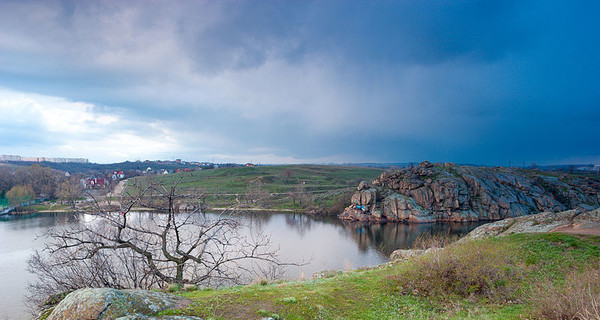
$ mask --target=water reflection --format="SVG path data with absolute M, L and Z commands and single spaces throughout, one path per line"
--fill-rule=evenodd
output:
M 287 270 L 285 277 L 291 279 L 310 277 L 313 273 L 325 270 L 339 270 L 377 265 L 387 261 L 391 251 L 400 248 L 409 248 L 417 236 L 424 233 L 433 234 L 464 234 L 482 223 L 456 224 L 371 224 L 343 222 L 335 218 L 327 217 L 315 217 L 302 214 L 286 213 L 263 213 L 254 212 L 235 215 L 254 230 L 260 231 L 271 236 L 272 243 L 279 248 L 280 259 L 287 262 L 310 261 L 308 264 Z M 31 216 L 13 217 L 0 219 L 0 280 L 3 284 L 3 290 L 0 290 L 0 310 L 6 310 L 9 319 L 28 318 L 21 300 L 26 291 L 27 283 L 33 280 L 27 269 L 27 259 L 34 249 L 43 247 L 45 239 L 36 237 L 52 227 L 66 228 L 79 223 L 93 223 L 98 216 L 83 214 L 48 213 Z M 134 219 L 148 220 L 159 213 L 131 213 Z M 206 213 L 212 217 L 218 217 L 219 213 Z M 197 219 L 203 219 L 200 214 Z
M 464 235 L 473 229 L 482 224 L 481 222 L 461 223 L 456 223 L 414 224 L 390 223 L 382 224 L 370 224 L 358 222 L 339 222 L 344 225 L 345 233 L 355 241 L 359 250 L 365 251 L 370 248 L 374 248 L 387 257 L 396 249 L 406 249 L 411 247 L 417 237 L 424 234 L 435 235 L 443 234 L 448 235 Z
M 384 257 L 388 257 L 395 249 L 406 249 L 411 247 L 417 237 L 424 234 L 435 235 L 445 234 L 462 236 L 485 222 L 453 223 L 413 224 L 394 223 L 374 224 L 342 221 L 334 217 L 321 217 L 295 213 L 274 213 L 252 212 L 236 216 L 255 229 L 265 232 L 279 227 L 278 220 L 283 220 L 288 237 L 297 237 L 304 238 L 308 235 L 323 239 L 323 244 L 327 246 L 327 239 L 332 239 L 333 234 L 328 231 L 334 231 L 338 236 L 352 240 L 360 252 L 365 252 L 372 249 L 376 250 Z M 319 227 L 323 230 L 312 230 Z
M 372 224 L 341 221 L 334 217 L 316 217 L 303 214 L 285 213 L 260 213 L 254 212 L 237 216 L 255 230 L 271 234 L 273 242 L 280 248 L 280 255 L 289 261 L 310 260 L 310 264 L 301 268 L 303 273 L 309 274 L 326 269 L 341 269 L 348 266 L 359 267 L 376 265 L 389 260 L 389 256 L 394 250 L 410 248 L 418 236 L 424 234 L 437 235 L 441 234 L 454 235 L 463 235 L 483 223 L 480 222 L 470 223 L 404 224 L 400 223 Z
M 22 299 L 26 292 L 27 283 L 33 280 L 31 275 L 27 270 L 27 260 L 34 250 L 44 248 L 45 238 L 37 238 L 50 228 L 56 226 L 62 226 L 67 227 L 81 220 L 81 216 L 61 213 L 49 213 L 34 215 L 1 217 L 0 222 L 0 280 L 2 284 L 2 290 L 0 290 L 0 309 L 3 313 L 0 318 L 13 319 L 24 319 L 31 318 L 25 307 Z

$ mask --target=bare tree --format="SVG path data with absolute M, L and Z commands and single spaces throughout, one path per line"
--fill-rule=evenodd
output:
M 263 188 L 263 183 L 260 178 L 250 181 L 250 182 L 246 188 L 243 198 L 245 199 L 246 203 L 266 207 L 264 206 L 268 206 L 270 201 L 272 197 L 270 192 L 267 189 Z
M 299 206 L 302 208 L 306 208 L 314 204 L 314 197 L 312 192 L 306 188 L 306 187 L 303 183 L 299 183 L 296 187 L 294 191 L 290 193 L 289 197 L 291 198 L 294 204 Z
M 286 182 L 290 182 L 289 181 L 293 175 L 294 173 L 292 169 L 291 168 L 287 168 L 286 170 L 285 168 L 284 175 L 285 173 Z
M 74 210 L 75 208 L 75 204 L 78 199 L 83 195 L 83 188 L 81 184 L 80 177 L 73 175 L 66 180 L 61 183 L 57 195 L 64 201 L 71 205 Z
M 88 221 L 71 227 L 51 230 L 47 235 L 50 239 L 44 250 L 35 252 L 29 261 L 29 270 L 37 276 L 39 281 L 31 286 L 31 291 L 44 295 L 85 287 L 148 288 L 166 287 L 170 283 L 208 285 L 245 282 L 256 272 L 261 272 L 267 266 L 282 266 L 268 236 L 250 232 L 248 236 L 243 236 L 245 226 L 233 216 L 234 211 L 225 211 L 218 215 L 203 214 L 195 210 L 181 214 L 177 208 L 192 205 L 199 197 L 181 194 L 176 184 L 169 186 L 152 184 L 128 186 L 123 193 L 120 212 L 101 212 Z M 152 213 L 140 213 L 132 210 L 140 207 L 157 209 Z

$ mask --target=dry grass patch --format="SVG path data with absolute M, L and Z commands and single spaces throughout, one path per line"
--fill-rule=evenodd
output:
M 563 285 L 561 285 L 549 279 L 541 282 L 534 287 L 530 295 L 530 299 L 533 307 L 533 315 L 539 318 L 548 319 L 564 319 L 583 320 L 600 319 L 600 269 L 593 269 L 589 268 L 581 272 L 572 272 L 567 275 Z
M 424 233 L 418 235 L 412 245 L 412 249 L 420 249 L 422 250 L 432 248 L 442 248 L 447 246 L 457 241 L 461 238 L 459 235 L 441 234 L 428 234 Z
M 512 298 L 518 290 L 523 275 L 517 264 L 517 260 L 509 247 L 493 241 L 472 241 L 464 243 L 450 245 L 446 249 L 432 252 L 407 263 L 403 271 L 397 275 L 389 277 L 399 286 L 401 292 L 423 296 L 434 296 L 442 299 L 456 297 L 470 298 L 476 300 L 484 298 L 500 301 Z

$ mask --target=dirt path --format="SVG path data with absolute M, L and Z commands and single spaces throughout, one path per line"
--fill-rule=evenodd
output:
M 119 182 L 115 187 L 112 192 L 107 194 L 107 197 L 119 197 L 123 191 L 124 187 L 125 182 L 126 184 L 127 179 Z
M 581 228 L 576 225 L 572 226 L 562 226 L 552 230 L 551 232 L 558 232 L 571 234 L 592 235 L 596 236 L 600 236 L 600 228 Z

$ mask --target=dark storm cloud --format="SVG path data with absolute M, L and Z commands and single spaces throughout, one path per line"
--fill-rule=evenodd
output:
M 198 31 L 193 20 L 183 21 L 179 29 L 199 65 L 213 69 L 255 67 L 273 56 L 291 61 L 300 60 L 316 52 L 341 56 L 353 62 L 362 61 L 366 63 L 435 64 L 462 57 L 477 61 L 487 61 L 501 58 L 507 51 L 516 50 L 526 44 L 528 35 L 527 25 L 520 21 L 526 19 L 513 1 L 458 1 L 346 2 L 335 1 L 321 2 L 281 2 L 247 1 L 228 8 L 226 18 Z
M 593 138 L 600 136 L 599 115 L 600 92 L 596 88 L 599 60 L 600 39 L 594 35 L 600 26 L 593 14 L 600 8 L 594 3 L 515 1 L 325 1 L 246 1 L 242 2 L 86 1 L 6 1 L 0 4 L 0 87 L 87 102 L 140 122 L 160 122 L 161 128 L 140 125 L 137 136 L 164 136 L 167 141 L 175 141 L 194 160 L 215 155 L 250 156 L 302 162 L 328 158 L 338 161 L 405 161 L 430 160 L 504 164 L 508 161 L 558 162 L 580 158 L 600 161 Z

